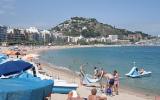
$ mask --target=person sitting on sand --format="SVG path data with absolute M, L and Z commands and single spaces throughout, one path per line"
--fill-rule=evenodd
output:
M 88 96 L 88 100 L 107 100 L 107 97 L 105 96 L 102 97 L 102 96 L 95 95 L 97 94 L 97 91 L 94 87 L 91 91 L 91 95 Z
M 69 92 L 67 100 L 83 100 L 83 98 L 81 98 L 75 90 L 71 90 L 73 91 Z

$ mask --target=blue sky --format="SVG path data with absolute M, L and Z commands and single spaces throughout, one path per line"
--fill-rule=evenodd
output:
M 26 27 L 35 26 L 41 28 L 49 28 L 55 26 L 60 23 L 67 19 L 74 16 L 89 17 L 95 18 L 99 21 L 103 23 L 109 24 L 115 26 L 119 28 L 124 28 L 132 31 L 136 31 L 136 30 L 145 32 L 146 33 L 154 35 L 160 34 L 160 4 L 160 0 L 0 0 L 0 25 L 6 25 L 16 27 Z

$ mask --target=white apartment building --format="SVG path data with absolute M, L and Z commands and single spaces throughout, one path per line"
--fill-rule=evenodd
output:
M 33 27 L 28 28 L 30 29 L 26 29 L 27 34 L 28 32 L 28 37 L 30 41 L 39 41 L 40 39 L 40 34 L 37 28 Z
M 48 42 L 49 44 L 51 35 L 50 31 L 46 30 L 44 30 L 40 32 L 41 34 L 41 36 L 43 40 L 41 41 L 45 42 Z
M 107 39 L 111 41 L 112 42 L 117 42 L 118 40 L 118 35 L 109 35 Z

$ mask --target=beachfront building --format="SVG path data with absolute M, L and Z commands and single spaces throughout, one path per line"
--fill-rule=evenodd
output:
M 158 38 L 152 38 L 154 39 L 142 40 L 141 40 L 135 43 L 137 45 L 155 45 L 160 46 L 160 39 Z
M 26 32 L 28 36 L 28 40 L 31 41 L 35 41 L 33 42 L 38 41 L 40 40 L 40 34 L 37 28 L 33 27 L 28 28 L 30 29 L 26 29 Z
M 112 42 L 117 42 L 118 40 L 118 35 L 108 35 L 107 41 L 108 40 Z
M 15 28 L 13 29 L 9 28 L 7 31 L 7 42 L 14 44 L 18 43 L 18 44 L 23 42 L 25 39 L 25 34 L 24 34 L 22 29 Z
M 103 37 L 100 38 L 100 42 L 107 42 L 107 38 L 103 36 Z
M 67 42 L 70 43 L 71 42 L 72 43 L 76 43 L 80 40 L 81 40 L 85 38 L 81 35 L 77 37 L 67 36 Z
M 51 34 L 50 31 L 46 30 L 44 30 L 40 32 L 42 37 L 42 41 L 45 43 L 50 43 L 51 41 L 50 42 L 51 38 Z
M 6 41 L 7 28 L 6 26 L 0 26 L 0 42 L 2 42 Z
M 92 42 L 98 40 L 95 38 L 86 38 L 86 42 Z
M 63 44 L 67 43 L 68 37 L 63 35 L 63 33 L 52 32 L 50 35 L 51 35 L 51 38 L 50 39 L 52 43 L 57 44 Z
M 128 38 L 129 40 L 138 41 L 142 39 L 142 35 L 138 33 L 139 34 L 128 34 Z

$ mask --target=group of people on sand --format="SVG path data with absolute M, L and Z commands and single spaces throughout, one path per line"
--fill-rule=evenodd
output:
M 80 97 L 76 91 L 71 91 L 68 95 L 68 96 L 67 100 L 107 100 L 107 97 L 105 96 L 101 96 L 97 95 L 97 90 L 98 89 L 94 88 L 92 89 L 91 90 L 91 94 L 87 97 L 89 98 L 86 98 Z
M 117 71 L 118 70 L 114 70 L 112 75 L 112 73 L 109 73 L 103 70 L 103 69 L 102 67 L 99 71 L 96 66 L 95 68 L 94 66 L 94 76 L 93 74 L 94 78 L 103 78 L 100 83 L 101 87 L 101 89 L 106 89 L 101 91 L 105 91 L 106 94 L 113 95 L 113 90 L 117 96 L 119 93 L 119 75 Z
M 115 71 L 114 69 L 113 73 L 110 73 L 103 70 L 105 69 L 101 68 L 99 69 L 96 67 L 94 67 L 94 70 L 93 79 L 101 79 L 99 83 L 100 83 L 100 85 L 102 92 L 108 95 L 114 96 L 112 95 L 114 95 L 113 93 L 114 91 L 117 96 L 119 93 L 119 75 L 116 69 Z M 97 91 L 96 88 L 93 88 L 91 91 L 91 95 L 89 95 L 87 100 L 107 100 L 107 97 L 103 97 L 99 96 L 96 95 Z M 85 74 L 84 68 L 83 70 L 83 66 L 80 66 L 80 72 L 82 76 L 83 78 Z M 98 99 L 95 99 L 96 98 Z

